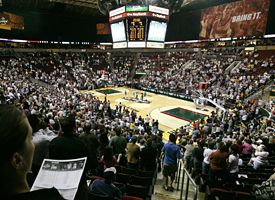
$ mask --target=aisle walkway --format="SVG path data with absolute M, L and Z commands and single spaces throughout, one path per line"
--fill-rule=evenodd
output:
M 176 189 L 172 192 L 166 191 L 162 188 L 163 182 L 163 176 L 161 172 L 157 174 L 157 179 L 154 190 L 154 193 L 151 200 L 179 200 L 180 198 L 180 189 L 181 183 L 179 186 L 179 190 L 177 190 L 177 182 L 176 184 L 175 182 L 173 187 Z M 189 191 L 188 200 L 193 200 L 194 190 L 193 186 L 190 183 L 189 187 Z M 185 176 L 183 195 L 182 199 L 185 199 L 185 189 L 187 180 Z M 197 200 L 204 200 L 204 193 L 199 193 Z M 181 182 L 181 176 L 180 178 L 180 184 Z

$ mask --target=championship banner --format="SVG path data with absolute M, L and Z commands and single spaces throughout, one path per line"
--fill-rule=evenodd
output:
M 110 27 L 111 26 L 107 23 L 98 23 L 97 25 L 96 23 L 97 35 L 107 35 L 111 34 Z
M 266 29 L 267 20 L 269 8 L 269 0 L 243 0 L 236 2 L 230 3 L 217 6 L 206 9 L 203 10 L 201 16 L 201 24 L 200 39 L 228 38 L 227 37 L 259 36 L 264 34 Z

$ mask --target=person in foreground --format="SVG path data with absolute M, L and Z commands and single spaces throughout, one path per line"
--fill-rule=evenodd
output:
M 170 134 L 169 137 L 169 142 L 165 144 L 162 150 L 164 156 L 163 165 L 163 169 L 164 183 L 163 188 L 167 191 L 174 191 L 173 184 L 175 178 L 175 174 L 177 170 L 178 166 L 177 163 L 177 159 L 180 159 L 182 163 L 182 154 L 178 145 L 176 145 L 176 138 L 174 134 Z M 168 186 L 168 177 L 170 177 L 170 183 Z
M 62 200 L 62 197 L 55 188 L 43 189 L 31 192 L 29 186 L 27 182 L 27 174 L 31 168 L 34 151 L 34 145 L 32 141 L 32 129 L 26 116 L 23 111 L 19 110 L 17 107 L 10 105 L 0 105 L 0 145 L 1 149 L 0 154 L 0 199 L 15 200 L 24 200 L 26 199 L 30 200 L 35 199 L 44 200 Z

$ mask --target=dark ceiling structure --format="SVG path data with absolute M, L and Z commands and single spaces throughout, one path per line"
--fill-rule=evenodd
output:
M 193 10 L 201 9 L 225 3 L 232 2 L 238 0 L 2 0 L 2 8 L 6 9 L 25 10 L 43 12 L 51 13 L 56 14 L 74 14 L 82 16 L 101 16 L 108 15 L 108 11 L 127 4 L 138 5 L 147 4 L 154 5 L 162 7 L 169 8 L 171 13 L 182 12 Z

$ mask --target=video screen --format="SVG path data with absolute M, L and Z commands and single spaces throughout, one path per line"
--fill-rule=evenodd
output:
M 150 23 L 149 27 L 148 40 L 149 41 L 153 41 L 164 42 L 165 40 L 166 31 L 167 27 L 167 23 L 165 22 L 156 21 L 152 20 Z
M 244 0 L 235 2 L 209 8 L 202 11 L 201 20 L 201 25 L 200 38 L 204 39 L 223 38 L 229 37 L 258 36 L 262 35 L 265 33 L 267 21 L 269 6 L 269 0 Z
M 125 30 L 124 22 L 122 21 L 119 22 L 111 24 L 111 30 L 113 42 L 117 42 L 126 41 L 126 37 Z

